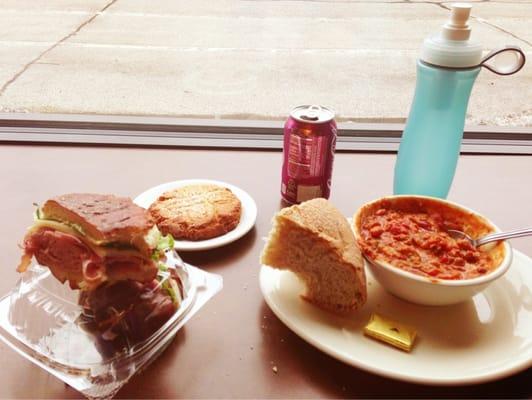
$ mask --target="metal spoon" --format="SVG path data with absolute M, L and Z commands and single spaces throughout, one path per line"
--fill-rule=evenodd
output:
M 516 230 L 505 232 L 501 232 L 489 234 L 478 239 L 473 239 L 468 235 L 461 231 L 453 230 L 446 230 L 450 235 L 455 238 L 459 238 L 468 240 L 474 247 L 478 247 L 482 245 L 490 242 L 513 238 L 525 236 L 532 235 L 532 228 L 525 228 L 523 229 Z

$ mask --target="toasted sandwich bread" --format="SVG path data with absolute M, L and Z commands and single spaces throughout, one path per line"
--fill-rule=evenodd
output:
M 96 243 L 130 243 L 132 239 L 138 236 L 144 237 L 153 226 L 154 222 L 147 211 L 132 202 L 129 198 L 110 195 L 82 193 L 84 194 L 73 193 L 56 197 L 45 202 L 41 209 L 42 219 L 53 220 L 80 227 L 85 236 Z

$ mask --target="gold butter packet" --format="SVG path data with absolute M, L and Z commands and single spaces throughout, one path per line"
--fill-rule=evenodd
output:
M 413 346 L 416 336 L 416 331 L 411 327 L 376 314 L 372 314 L 369 322 L 364 328 L 364 334 L 368 336 L 384 342 L 405 351 L 410 352 Z

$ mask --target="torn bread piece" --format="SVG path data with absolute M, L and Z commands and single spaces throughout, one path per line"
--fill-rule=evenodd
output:
M 292 271 L 305 283 L 306 291 L 301 297 L 326 310 L 338 313 L 346 313 L 359 308 L 365 304 L 367 296 L 365 275 L 362 256 L 356 244 L 356 240 L 347 220 L 328 200 L 318 198 L 282 210 L 274 217 L 272 230 L 261 256 L 261 263 L 279 269 Z

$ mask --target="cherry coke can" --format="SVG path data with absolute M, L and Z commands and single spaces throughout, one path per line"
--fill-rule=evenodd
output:
M 311 105 L 304 105 L 293 109 L 284 127 L 284 138 L 281 194 L 283 199 L 290 204 L 294 204 L 319 197 L 328 199 L 330 194 L 332 170 L 337 134 L 337 128 L 334 118 L 334 112 L 326 107 Z

